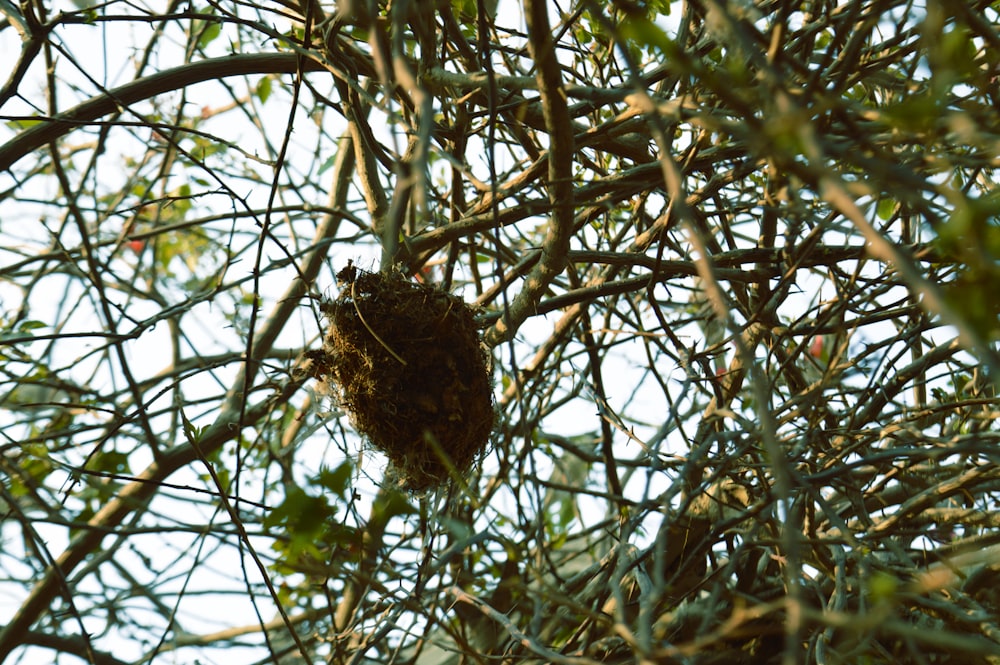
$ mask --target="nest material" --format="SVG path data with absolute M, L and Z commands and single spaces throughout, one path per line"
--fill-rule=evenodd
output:
M 454 474 L 464 474 L 485 448 L 495 421 L 491 375 L 487 368 L 487 353 L 480 343 L 471 308 L 460 298 L 433 287 L 409 282 L 401 275 L 366 272 L 349 265 L 337 275 L 343 288 L 338 298 L 321 306 L 330 323 L 321 351 L 312 351 L 313 375 L 332 384 L 337 402 L 351 415 L 354 425 L 375 447 L 387 456 L 402 488 L 417 491 L 440 485 Z

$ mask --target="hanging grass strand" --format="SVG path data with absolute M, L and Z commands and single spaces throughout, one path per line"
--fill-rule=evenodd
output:
M 387 344 L 381 338 L 371 327 L 367 322 L 357 304 L 357 298 L 355 292 L 356 281 L 351 283 L 351 289 L 353 302 L 358 318 L 375 340 L 381 344 L 389 354 L 401 363 L 405 367 L 408 363 L 401 357 Z

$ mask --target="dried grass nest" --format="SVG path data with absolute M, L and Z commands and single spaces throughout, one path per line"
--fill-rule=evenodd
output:
M 410 282 L 399 272 L 373 273 L 349 265 L 337 274 L 342 290 L 337 298 L 319 305 L 329 322 L 322 349 L 310 351 L 313 376 L 329 384 L 336 402 L 349 413 L 356 428 L 389 459 L 400 488 L 417 492 L 440 485 L 456 474 L 464 474 L 485 449 L 495 423 L 491 375 L 488 369 L 488 352 L 480 342 L 472 310 L 461 298 L 431 286 Z

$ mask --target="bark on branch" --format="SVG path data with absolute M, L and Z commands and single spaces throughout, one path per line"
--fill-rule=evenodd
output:
M 24 131 L 0 147 L 0 171 L 5 171 L 22 158 L 74 130 L 94 122 L 106 115 L 120 111 L 131 104 L 198 83 L 233 76 L 257 74 L 293 74 L 301 66 L 303 71 L 321 71 L 327 68 L 322 63 L 291 53 L 269 53 L 226 56 L 182 65 L 131 82 L 94 97 L 52 118 L 38 118 L 39 123 Z
M 541 296 L 550 283 L 565 268 L 574 219 L 574 193 L 572 179 L 574 135 L 548 17 L 548 3 L 541 0 L 526 0 L 525 7 L 527 21 L 529 48 L 537 67 L 536 75 L 549 142 L 548 169 L 548 196 L 552 207 L 549 224 L 543 242 L 541 261 L 527 277 L 523 288 L 503 316 L 485 335 L 486 342 L 493 347 L 512 338 L 519 327 L 533 312 Z

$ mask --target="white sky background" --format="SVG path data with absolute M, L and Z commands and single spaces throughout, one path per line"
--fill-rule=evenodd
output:
M 131 62 L 148 38 L 147 28 L 126 22 L 96 26 L 64 26 L 57 33 L 87 72 L 107 88 L 133 79 Z M 231 547 L 213 550 L 209 542 L 203 571 L 218 570 L 221 575 L 198 575 L 192 582 L 197 588 L 216 592 L 195 603 L 185 602 L 182 609 L 188 627 L 199 625 L 199 632 L 240 624 L 253 624 L 256 619 L 239 586 L 228 589 L 237 578 L 227 573 L 240 565 Z M 52 198 L 52 180 L 35 178 L 16 198 L 0 202 L 0 230 L 5 240 L 16 237 L 21 244 L 0 246 L 0 268 L 32 254 L 51 241 L 39 218 L 53 218 L 54 210 L 44 202 Z M 214 354 L 243 346 L 246 330 L 233 329 L 215 304 L 205 301 L 183 318 L 190 342 L 201 354 Z M 613 350 L 606 364 L 613 408 L 625 403 L 645 373 L 645 357 L 633 342 Z M 51 364 L 81 383 L 105 390 L 113 380 L 89 353 L 97 342 L 84 339 L 77 345 L 58 344 Z M 82 294 L 75 291 L 80 283 L 53 275 L 45 290 L 35 288 L 31 305 L 33 317 L 46 322 L 61 307 L 73 307 Z M 153 376 L 170 361 L 162 353 L 167 344 L 164 322 L 127 345 L 133 366 Z M 251 154 L 269 155 L 258 130 L 233 124 L 237 114 L 227 113 L 205 122 L 199 129 L 217 134 Z M 592 433 L 596 427 L 595 406 L 579 398 L 561 408 L 557 417 L 546 422 L 558 424 L 558 435 L 568 437 Z M 669 410 L 661 393 L 650 390 L 630 402 L 630 414 L 640 421 L 634 432 L 641 440 L 652 436 L 660 427 L 660 416 Z M 175 512 L 179 523 L 204 524 L 210 520 L 226 523 L 215 504 L 207 500 L 195 509 L 191 493 L 176 492 L 176 507 L 163 497 L 158 514 Z M 299 117 L 287 162 L 293 172 L 299 163 L 312 165 L 317 144 L 326 142 L 313 122 Z M 523 367 L 538 340 L 546 339 L 559 312 L 531 319 L 519 331 L 518 364 Z M 313 311 L 303 305 L 298 323 L 287 327 L 277 346 L 293 349 L 314 341 L 317 330 Z M 61 66 L 61 109 L 99 92 L 86 78 L 67 75 L 74 68 Z M 303 457 L 335 468 L 343 455 L 321 431 L 303 443 Z M 332 261 L 339 266 L 351 259 L 361 266 L 377 266 L 380 249 L 369 243 L 335 248 Z M 163 558 L 152 567 L 168 569 L 201 540 L 190 534 L 176 534 L 176 550 L 151 548 L 142 554 Z M 295 274 L 285 269 L 268 272 L 260 284 L 264 316 Z M 289 99 L 285 91 L 276 91 L 272 100 L 257 109 L 266 123 L 281 126 L 287 124 Z M 187 103 L 213 109 L 231 102 L 214 83 L 190 89 Z M 24 589 L 13 584 L 0 589 L 0 625 L 21 604 Z M 356 487 L 369 499 L 376 487 L 365 479 L 365 472 L 378 477 L 382 462 L 377 454 L 368 452 Z M 46 82 L 37 66 L 25 80 L 21 93 L 41 107 Z M 801 279 L 802 294 L 790 299 L 789 309 L 810 310 L 816 301 L 834 295 L 810 290 L 809 279 Z M 8 29 L 0 34 L 0 62 L 14 62 L 21 48 L 14 32 Z M 0 281 L 0 315 L 19 308 L 20 290 L 6 281 Z M 202 374 L 198 380 L 184 383 L 185 397 L 190 400 L 218 395 L 219 385 L 198 385 L 209 374 Z M 66 332 L 100 330 L 102 324 L 81 307 L 80 314 L 70 318 Z M 38 525 L 52 552 L 60 552 L 66 544 L 66 532 L 62 527 Z M 33 114 L 32 106 L 15 99 L 0 109 L 0 123 L 17 116 Z M 160 50 L 149 71 L 170 67 L 183 61 L 181 51 Z M 134 154 L 143 141 L 150 139 L 148 130 L 137 129 L 137 138 L 109 146 L 125 155 Z M 605 504 L 580 500 L 580 520 L 603 519 Z M 223 193 L 198 203 L 221 214 L 234 207 Z M 255 208 L 264 208 L 269 192 L 250 188 L 240 193 Z M 120 190 L 122 175 L 103 168 L 101 186 L 108 191 Z M 213 414 L 211 402 L 187 414 L 197 426 L 211 421 Z M 247 473 L 240 492 L 250 500 L 262 500 L 254 486 L 262 480 Z M 29 649 L 22 663 L 51 663 L 51 651 Z M 218 662 L 247 662 L 258 651 L 220 653 Z M 186 468 L 169 479 L 176 484 L 205 485 Z M 230 267 L 226 281 L 248 276 L 247 252 L 243 261 Z M 263 265 L 285 258 L 279 248 L 266 242 Z M 15 438 L 19 435 L 6 426 L 21 416 L 0 410 L 0 428 Z M 241 219 L 237 244 L 253 241 L 251 224 Z M 617 440 L 626 457 L 639 456 L 639 446 L 622 437 Z M 681 368 L 660 368 L 664 376 L 679 384 L 684 379 Z M 211 44 L 210 55 L 224 55 L 228 45 L 224 37 Z M 340 135 L 331 112 L 323 129 L 327 137 Z M 644 493 L 647 478 L 638 473 L 629 491 Z M 166 296 L 179 305 L 189 296 L 180 286 Z M 703 333 L 693 324 L 690 329 L 676 331 L 681 338 L 698 338 Z M 124 270 L 140 258 L 124 250 L 119 259 Z M 3 524 L 3 543 L 15 541 L 14 524 Z M 141 449 L 132 463 L 133 470 L 141 469 L 148 460 Z M 0 144 L 14 135 L 15 129 L 0 124 Z M 665 445 L 668 450 L 683 451 L 683 442 L 672 436 Z M 13 186 L 9 174 L 0 173 L 0 193 Z M 258 80 L 227 79 L 228 84 L 239 89 Z M 940 341 L 955 333 L 942 327 L 932 333 Z M 247 160 L 246 166 L 266 174 L 269 167 Z M 53 3 L 55 10 L 75 11 L 72 3 Z M 44 342 L 36 342 L 25 350 L 35 354 L 45 348 Z M 268 599 L 260 599 L 266 621 L 271 618 Z M 121 563 L 127 570 L 132 552 L 121 551 Z M 310 238 L 312 229 L 301 223 L 300 237 Z M 151 407 L 169 406 L 169 393 Z M 513 514 L 514 506 L 497 506 L 502 514 Z M 125 660 L 136 659 L 139 653 L 116 653 Z M 280 132 L 268 131 L 270 140 L 280 140 Z M 130 312 L 144 317 L 154 314 L 153 310 Z M 499 11 L 518 11 L 511 2 Z M 201 614 L 201 622 L 189 620 L 193 613 Z M 14 386 L 0 385 L 0 396 Z M 186 579 L 179 575 L 175 583 L 179 589 Z M 160 657 L 156 662 L 172 662 L 170 655 Z M 110 225 L 101 228 L 102 233 L 116 232 Z M 497 349 L 501 363 L 507 350 Z M 251 580 L 257 582 L 257 572 L 250 570 Z M 115 11 L 124 11 L 124 4 L 115 4 Z M 70 230 L 65 241 L 75 244 Z M 36 335 L 54 332 L 41 328 Z M 183 652 L 175 662 L 186 662 Z M 316 184 L 323 190 L 323 175 Z M 49 303 L 43 299 L 57 293 Z M 487 457 L 487 468 L 495 462 Z M 887 323 L 887 335 L 894 332 Z

